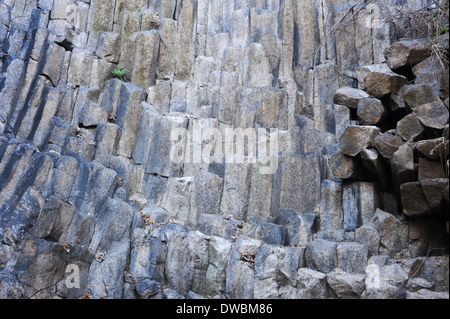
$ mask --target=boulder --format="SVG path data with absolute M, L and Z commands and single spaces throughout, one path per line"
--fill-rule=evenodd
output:
M 439 178 L 444 178 L 445 176 L 445 171 L 443 165 L 443 161 L 433 161 L 419 156 L 419 160 L 418 179 L 421 180 Z
M 344 105 L 350 108 L 355 109 L 358 107 L 358 102 L 362 99 L 370 98 L 370 95 L 366 93 L 366 92 L 362 90 L 349 87 L 342 87 L 336 91 L 333 97 L 333 102 L 336 104 Z
M 419 106 L 414 109 L 414 113 L 421 123 L 426 127 L 433 129 L 441 130 L 445 128 L 446 125 L 448 125 L 449 117 L 449 112 L 448 110 L 442 101 L 439 100 L 434 102 L 429 103 Z
M 396 135 L 386 134 L 384 134 L 379 136 L 374 139 L 374 145 L 375 147 L 382 156 L 387 159 L 391 159 L 396 151 L 402 146 L 404 142 L 403 142 L 402 138 Z
M 408 110 L 404 100 L 403 97 L 403 92 L 405 87 L 403 87 L 395 94 L 390 94 L 386 99 L 386 105 L 389 110 L 391 113 L 391 115 L 397 119 L 401 119 L 403 117 L 407 114 Z
M 372 222 L 380 237 L 380 247 L 383 247 L 388 250 L 389 256 L 393 257 L 403 249 L 407 247 L 408 243 L 408 226 L 398 218 L 391 214 L 383 211 L 378 208 L 371 221 Z
M 439 138 L 426 140 L 418 141 L 415 146 L 415 150 L 418 152 L 419 156 L 435 161 L 442 161 L 448 156 L 449 152 L 449 145 L 448 141 L 446 141 L 444 137 Z
M 413 66 L 412 70 L 417 79 L 421 74 L 428 74 L 436 72 L 442 70 L 442 66 L 437 55 L 431 55 L 431 56 L 427 58 L 421 62 Z
M 380 100 L 373 98 L 366 98 L 368 99 L 363 99 L 359 101 L 357 111 L 357 116 L 359 121 L 361 125 L 376 125 L 380 123 L 384 119 L 387 114 L 387 110 L 383 105 Z
M 368 258 L 368 250 L 367 246 L 359 243 L 353 242 L 343 242 L 338 244 L 336 248 L 336 257 L 337 267 L 349 273 L 357 273 L 364 274 Z
M 348 127 L 340 139 L 341 152 L 349 156 L 354 156 L 358 155 L 362 148 L 368 148 L 374 145 L 374 140 L 379 136 L 380 132 L 379 128 L 372 126 L 357 126 L 353 125 Z
M 380 236 L 373 223 L 367 223 L 355 230 L 355 241 L 359 243 L 367 246 L 369 255 L 378 255 L 380 246 Z
M 444 70 L 439 63 L 439 68 L 435 71 L 431 71 L 420 73 L 416 79 L 414 84 L 426 84 L 432 87 L 433 91 L 443 100 L 447 99 L 449 96 L 449 72 L 448 68 Z
M 403 212 L 405 215 L 413 217 L 416 216 L 426 215 L 430 213 L 430 208 L 427 200 L 422 189 L 420 182 L 411 182 L 400 185 L 400 191 L 403 208 Z
M 340 179 L 349 179 L 358 180 L 362 179 L 363 173 L 362 168 L 359 161 L 354 157 L 349 156 L 339 152 L 334 154 L 328 159 L 328 163 L 332 173 L 335 178 Z
M 397 122 L 396 134 L 402 138 L 403 140 L 408 141 L 408 140 L 420 137 L 424 130 L 424 127 L 421 123 L 417 118 L 415 114 L 409 114 Z
M 408 279 L 408 274 L 398 264 L 384 265 L 380 266 L 369 262 L 366 268 L 366 275 L 365 286 L 366 288 L 361 297 L 361 299 L 404 299 L 406 295 L 404 287 L 406 282 Z
M 327 275 L 327 282 L 329 286 L 339 299 L 359 299 L 361 295 L 365 288 L 365 275 L 361 274 L 350 274 L 340 269 L 336 269 Z
M 435 291 L 449 291 L 449 261 L 448 256 L 442 255 L 444 256 L 430 256 L 423 261 L 423 266 L 417 275 L 435 284 Z
M 448 184 L 448 179 L 442 178 L 438 178 L 434 179 L 420 180 L 421 186 L 426 199 L 431 210 L 439 212 L 442 208 L 443 201 L 444 191 Z
M 327 279 L 326 275 L 320 272 L 311 269 L 305 268 L 299 268 L 297 275 L 297 288 L 295 298 L 298 299 L 325 299 L 328 297 L 327 290 Z
M 398 92 L 401 87 L 407 83 L 407 78 L 403 76 L 393 73 L 389 73 L 373 72 L 365 77 L 364 82 L 366 88 L 366 92 L 372 96 L 376 98 L 382 98 L 390 94 L 394 94 Z
M 393 178 L 394 183 L 397 187 L 401 184 L 414 181 L 416 180 L 415 166 L 414 161 L 414 154 L 412 148 L 408 144 L 404 144 L 395 152 L 392 158 L 391 163 L 391 167 Z
M 433 90 L 429 85 L 425 84 L 417 85 L 419 84 L 414 84 L 410 85 L 406 85 L 403 94 L 404 101 L 409 108 L 413 110 L 419 106 L 437 101 L 439 101 L 439 95 L 435 94 Z
M 382 64 L 377 64 L 362 66 L 358 67 L 355 71 L 360 89 L 365 89 L 364 81 L 366 76 L 373 72 L 384 73 L 393 73 L 391 69 L 384 63 Z
M 426 39 L 403 40 L 395 43 L 385 50 L 385 54 L 386 62 L 389 68 L 393 70 L 397 69 L 406 65 L 414 65 L 422 61 L 430 56 L 432 52 L 431 48 L 431 44 L 429 40 L 425 38 Z
M 316 239 L 306 245 L 305 254 L 304 256 L 305 260 L 305 265 L 309 268 L 313 270 L 318 271 L 322 273 L 329 273 L 335 268 L 336 264 L 336 248 L 337 244 L 332 242 L 321 239 Z

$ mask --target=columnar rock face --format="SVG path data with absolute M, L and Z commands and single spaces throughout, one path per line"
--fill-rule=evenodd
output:
M 334 0 L 270 0 L 264 1 L 176 0 L 164 1 L 128 0 L 50 0 L 42 1 L 4 0 L 0 4 L 0 298 L 124 298 L 128 299 L 197 298 L 448 298 L 448 251 L 442 248 L 448 245 L 448 69 L 439 63 L 426 39 L 406 39 L 400 22 L 388 16 L 398 11 L 397 1 L 375 1 L 370 5 Z M 373 18 L 374 7 L 386 14 Z M 444 35 L 442 52 L 449 49 Z

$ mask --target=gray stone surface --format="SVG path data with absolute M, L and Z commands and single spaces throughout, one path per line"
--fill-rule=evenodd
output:
M 142 31 L 137 34 L 136 39 L 136 49 L 134 53 L 134 58 L 133 71 L 131 75 L 131 80 L 135 85 L 146 88 L 155 84 L 157 63 L 159 51 L 159 45 L 160 39 L 158 33 L 154 31 Z
M 326 299 L 328 296 L 326 275 L 320 272 L 307 268 L 301 268 L 298 270 L 297 281 L 297 289 L 295 299 Z
M 445 250 L 448 226 L 448 69 L 442 68 L 427 39 L 416 39 L 413 31 L 393 14 L 405 8 L 424 13 L 425 1 L 383 1 L 361 4 L 344 1 L 327 1 L 114 0 L 4 0 L 0 5 L 0 298 L 107 299 L 267 299 L 448 298 L 448 258 Z M 278 149 L 263 150 L 263 139 L 258 140 L 255 163 L 226 163 L 219 151 L 234 156 L 240 128 L 258 131 L 258 138 L 269 136 L 262 131 L 276 130 L 269 142 L 278 142 Z M 434 50 L 448 51 L 448 36 L 436 37 Z M 269 175 L 261 158 L 270 152 L 273 156 Z M 229 128 L 237 132 L 232 141 L 218 138 Z M 121 80 L 112 72 L 118 67 L 126 70 Z M 373 8 L 381 9 L 380 21 L 374 18 Z M 245 150 L 250 150 L 252 140 L 245 138 Z M 70 287 L 79 274 L 79 288 Z M 213 139 L 205 129 L 217 129 Z M 438 10 L 429 5 L 426 12 Z
M 329 273 L 337 266 L 336 261 L 336 248 L 337 244 L 335 243 L 320 239 L 318 239 L 306 245 L 305 252 L 305 265 L 309 268 L 324 273 Z
M 337 269 L 327 275 L 327 282 L 332 291 L 336 294 L 337 298 L 342 299 L 359 299 L 361 295 L 365 288 L 365 275 L 359 274 L 349 274 L 344 271 L 340 269 Z
M 363 266 L 367 264 L 368 256 L 368 251 L 367 246 L 358 243 L 350 242 L 344 242 L 337 245 L 336 250 L 336 261 L 337 267 L 349 273 L 358 273 L 360 274 L 365 272 L 365 267 Z
M 400 220 L 391 214 L 384 212 L 378 208 L 372 220 L 372 222 L 377 230 L 380 237 L 380 245 L 388 250 L 390 255 L 393 256 L 398 253 L 407 246 L 408 238 L 408 230 L 406 225 Z
M 99 34 L 97 45 L 96 53 L 100 58 L 106 60 L 107 62 L 118 63 L 119 53 L 117 49 L 118 43 L 119 45 L 120 35 L 117 33 L 107 32 L 101 31 Z
M 367 222 L 371 220 L 379 204 L 380 200 L 377 190 L 377 183 L 359 182 L 351 182 L 344 185 L 343 184 L 342 206 L 343 204 L 343 229 L 346 231 L 354 231 Z

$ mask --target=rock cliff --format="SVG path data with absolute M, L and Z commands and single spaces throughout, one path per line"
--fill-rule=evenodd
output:
M 448 219 L 449 168 L 448 163 L 448 1 L 239 0 L 1 0 L 0 11 L 0 299 L 9 298 L 257 298 L 386 298 L 449 298 Z

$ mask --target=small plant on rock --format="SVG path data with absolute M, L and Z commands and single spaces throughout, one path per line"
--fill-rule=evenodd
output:
M 117 78 L 122 81 L 125 81 L 125 75 L 127 71 L 125 68 L 124 70 L 122 66 L 117 66 L 113 71 L 113 75 Z

